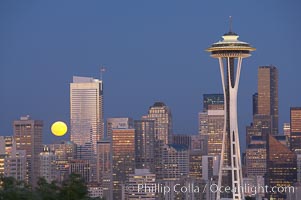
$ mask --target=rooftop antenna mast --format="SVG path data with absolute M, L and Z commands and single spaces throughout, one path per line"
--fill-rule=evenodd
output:
M 229 31 L 231 34 L 232 30 L 232 16 L 229 16 Z
M 107 72 L 106 71 L 106 69 L 105 65 L 101 65 L 100 68 L 100 80 L 103 80 L 103 73 Z

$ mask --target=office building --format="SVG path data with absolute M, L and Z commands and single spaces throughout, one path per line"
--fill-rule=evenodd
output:
M 298 152 L 296 156 L 297 156 L 297 181 L 300 185 L 301 183 L 301 152 Z
M 59 173 L 57 171 L 56 162 L 56 158 L 54 153 L 50 151 L 48 146 L 44 146 L 43 150 L 44 151 L 40 153 L 39 158 L 40 171 L 39 172 L 39 177 L 42 177 L 49 183 L 53 182 L 51 181 L 56 181 L 58 178 Z
M 274 66 L 260 66 L 258 70 L 258 114 L 265 115 L 270 115 L 272 118 L 272 127 L 271 132 L 274 136 L 278 134 L 278 69 Z
M 301 150 L 301 107 L 294 107 L 290 108 L 290 147 L 292 151 Z
M 28 159 L 26 155 L 26 150 L 17 150 L 16 144 L 14 141 L 11 150 L 11 152 L 7 155 L 5 156 L 4 161 L 4 176 L 7 177 L 12 177 L 16 179 L 14 180 L 28 182 L 28 170 L 27 166 L 28 162 L 27 161 Z
M 259 136 L 254 136 L 251 141 L 248 145 L 246 149 L 246 153 L 245 157 L 246 163 L 246 174 L 248 178 L 254 178 L 259 176 L 263 177 L 266 173 L 267 156 L 266 149 L 266 141 L 261 138 L 263 137 Z
M 223 133 L 225 116 L 224 113 L 225 112 L 223 108 L 225 106 L 222 104 L 217 104 L 213 105 L 209 105 L 208 110 L 205 112 L 200 112 L 199 115 L 199 132 L 201 136 L 207 136 L 208 138 L 208 155 L 213 156 L 217 156 L 221 154 L 222 147 Z
M 107 199 L 112 199 L 112 181 L 113 183 L 112 176 L 112 151 L 111 142 L 107 140 L 102 140 L 104 141 L 97 142 L 97 154 L 96 158 L 97 162 L 96 161 L 97 177 L 97 181 L 102 189 L 102 196 Z
M 71 141 L 75 143 L 78 147 L 90 145 L 92 148 L 92 152 L 96 155 L 96 145 L 99 140 L 103 138 L 104 134 L 103 107 L 103 81 L 89 77 L 80 77 L 74 76 L 73 81 L 70 85 L 70 129 Z M 80 157 L 81 152 L 79 152 L 77 157 Z
M 144 117 L 143 118 L 143 119 L 154 120 L 155 122 L 155 139 L 164 141 L 164 144 L 168 144 L 172 142 L 172 117 L 170 108 L 162 102 L 155 102 L 154 105 L 149 108 L 148 115 Z
M 253 123 L 246 127 L 246 145 L 249 145 L 251 141 L 253 136 L 257 137 L 258 136 L 263 138 L 263 140 L 266 140 L 266 137 L 271 134 L 272 128 L 272 116 L 270 115 L 265 115 L 257 114 L 253 116 Z
M 134 123 L 132 118 L 122 117 L 117 117 L 115 118 L 108 118 L 107 121 L 106 126 L 107 124 L 107 138 L 110 139 L 111 139 L 112 133 L 112 129 L 130 129 L 134 127 Z
M 122 197 L 122 187 L 126 182 L 129 174 L 133 174 L 134 173 L 135 165 L 135 129 L 113 129 L 112 132 L 112 163 L 113 175 L 112 173 L 113 179 L 113 199 L 121 199 Z
M 253 112 L 253 116 L 257 114 L 258 114 L 258 93 L 256 93 L 252 95 L 252 102 L 253 110 L 252 108 Z
M 69 161 L 76 159 L 76 146 L 73 142 L 67 141 L 61 141 L 53 144 L 50 144 L 49 147 L 50 152 L 53 152 L 55 156 L 55 161 L 57 169 L 57 181 L 60 182 L 61 182 L 67 178 L 68 178 L 69 174 Z
M 283 126 L 283 134 L 289 138 L 290 138 L 290 123 L 284 123 Z
M 203 94 L 203 112 L 206 112 L 208 109 L 209 105 L 224 105 L 224 95 L 222 94 Z
M 70 164 L 69 170 L 69 174 L 78 174 L 82 178 L 85 183 L 89 183 L 90 182 L 92 177 L 91 176 L 91 169 L 90 165 L 89 160 L 80 160 L 77 159 L 69 161 L 69 166 Z
M 111 198 L 104 197 L 103 191 L 103 188 L 97 183 L 90 183 L 87 185 L 88 195 L 90 198 L 94 198 L 98 199 L 99 198 L 103 198 L 103 197 L 106 199 L 111 200 Z
M 144 200 L 155 200 L 156 198 L 156 192 L 155 188 L 156 182 L 156 176 L 155 174 L 150 172 L 149 169 L 135 169 L 134 173 L 129 175 L 128 181 L 125 185 L 132 189 L 130 190 L 125 191 L 125 199 L 130 200 L 135 200 L 139 199 Z
M 135 158 L 136 168 L 139 169 L 148 169 L 152 172 L 154 173 L 155 171 L 155 167 L 154 163 L 155 155 L 155 121 L 153 120 L 147 120 L 141 119 L 143 120 L 136 120 L 134 121 L 135 133 Z
M 189 151 L 186 145 L 182 145 L 170 144 L 168 145 L 164 145 L 162 151 L 162 167 L 161 171 L 158 172 L 158 176 L 159 176 L 165 181 L 169 181 L 180 180 L 180 179 L 188 176 L 189 172 Z
M 270 187 L 278 187 L 276 186 L 286 187 L 293 186 L 293 184 L 297 182 L 297 158 L 295 153 L 291 152 L 289 148 L 280 142 L 275 139 L 271 134 L 267 139 L 267 170 L 265 182 L 265 185 L 268 185 Z M 279 191 L 274 192 L 276 193 L 267 193 L 266 196 L 268 199 L 272 198 L 281 200 L 286 198 L 286 194 Z
M 33 120 L 28 116 L 24 116 L 26 117 L 21 117 L 20 120 L 16 120 L 13 122 L 14 138 L 16 142 L 16 149 L 19 150 L 24 150 L 26 151 L 27 161 L 27 171 L 28 183 L 32 185 L 34 187 L 37 181 L 37 177 L 39 170 L 39 153 L 42 152 L 43 147 L 42 144 L 42 136 L 43 122 L 39 120 Z

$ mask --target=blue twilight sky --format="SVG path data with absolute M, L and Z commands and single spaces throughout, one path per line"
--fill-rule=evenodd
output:
M 218 62 L 210 57 L 204 49 L 214 42 L 218 41 L 223 34 L 228 31 L 228 17 L 233 15 L 233 30 L 240 35 L 240 39 L 250 43 L 257 48 L 252 57 L 244 60 L 239 90 L 239 120 L 240 134 L 244 140 L 245 126 L 252 121 L 252 105 L 251 96 L 257 89 L 257 71 L 259 65 L 276 65 L 279 70 L 279 102 L 280 126 L 289 120 L 289 106 L 301 106 L 301 68 L 300 64 L 301 28 L 301 3 L 297 1 L 276 1 L 272 0 L 260 1 L 179 1 L 175 0 L 155 1 L 139 0 L 117 1 L 66 1 L 42 1 L 38 0 L 16 1 L 1 0 L 0 6 L 0 135 L 12 135 L 12 121 L 23 115 L 29 114 L 35 119 L 41 119 L 45 121 L 44 141 L 48 143 L 58 139 L 50 134 L 50 124 L 58 119 L 69 123 L 69 85 L 73 75 L 99 77 L 101 64 L 106 64 L 107 70 L 104 76 L 105 96 L 105 117 L 128 116 L 139 119 L 155 101 L 164 101 L 172 110 L 175 133 L 185 133 L 196 134 L 198 129 L 198 113 L 201 109 L 202 93 L 222 93 Z

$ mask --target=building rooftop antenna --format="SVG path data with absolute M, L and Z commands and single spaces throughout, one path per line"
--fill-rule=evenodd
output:
M 232 16 L 229 16 L 229 32 L 232 33 Z
M 105 65 L 101 65 L 100 68 L 100 80 L 103 80 L 103 73 L 107 72 L 106 71 L 106 69 Z

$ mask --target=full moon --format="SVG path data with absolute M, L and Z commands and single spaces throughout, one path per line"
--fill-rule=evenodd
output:
M 58 136 L 62 136 L 66 134 L 67 130 L 67 126 L 64 122 L 60 121 L 56 121 L 58 122 L 53 123 L 51 127 L 51 133 L 52 131 L 53 135 Z

